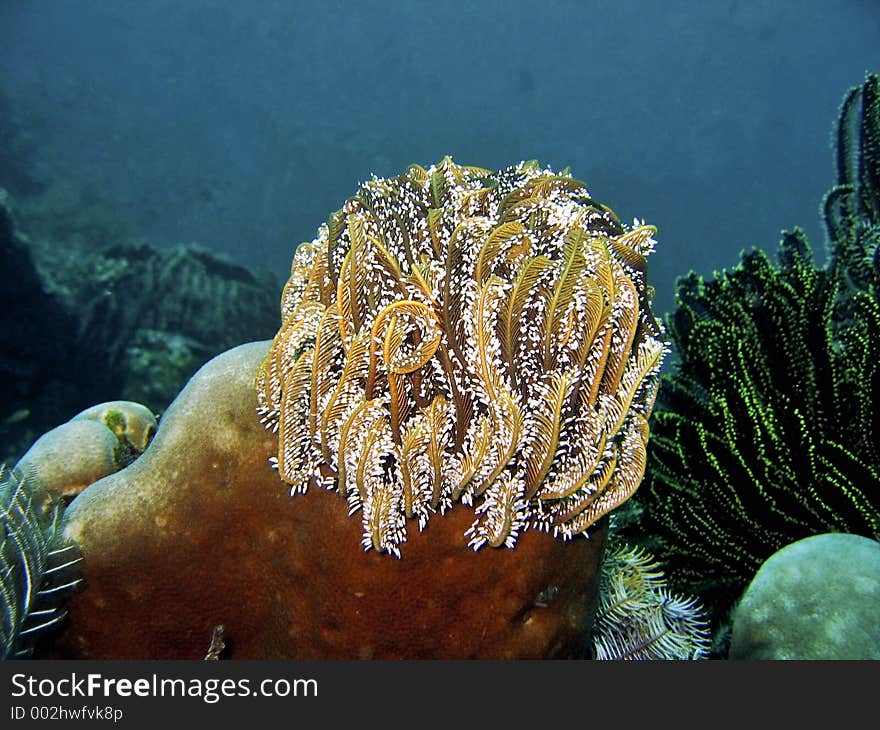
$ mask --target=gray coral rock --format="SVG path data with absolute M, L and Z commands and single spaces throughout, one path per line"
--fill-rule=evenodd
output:
M 735 613 L 730 650 L 730 659 L 880 659 L 880 542 L 853 534 L 829 533 L 809 537 L 791 544 L 774 553 L 761 567 L 746 591 Z

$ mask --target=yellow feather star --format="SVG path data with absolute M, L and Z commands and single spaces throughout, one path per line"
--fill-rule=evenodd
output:
M 410 519 L 422 526 L 459 502 L 475 506 L 475 521 L 466 533 L 474 550 L 484 545 L 513 547 L 521 531 L 536 527 L 570 539 L 630 496 L 643 477 L 648 418 L 665 349 L 660 325 L 649 310 L 644 258 L 654 249 L 653 226 L 623 226 L 610 209 L 592 200 L 584 184 L 529 161 L 497 172 L 457 165 L 448 158 L 426 169 L 414 164 L 398 178 L 369 180 L 319 231 L 316 240 L 298 247 L 282 297 L 282 325 L 257 379 L 260 412 L 267 427 L 279 429 L 278 470 L 297 492 L 314 483 L 338 490 L 362 516 L 364 546 L 399 556 Z

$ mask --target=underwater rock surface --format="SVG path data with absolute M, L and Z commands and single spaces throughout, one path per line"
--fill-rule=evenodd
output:
M 749 586 L 735 611 L 730 651 L 731 659 L 880 659 L 880 542 L 852 534 L 830 533 L 808 537 L 788 545 L 772 555 L 762 566 Z

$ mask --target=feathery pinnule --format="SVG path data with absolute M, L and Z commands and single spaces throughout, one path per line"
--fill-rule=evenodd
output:
M 427 169 L 414 165 L 396 179 L 370 179 L 319 231 L 317 239 L 298 248 L 282 301 L 282 325 L 257 379 L 263 421 L 279 430 L 278 469 L 293 491 L 304 491 L 311 480 L 339 491 L 362 516 L 364 546 L 399 555 L 411 519 L 420 527 L 460 502 L 475 506 L 475 521 L 467 533 L 471 547 L 515 545 L 518 534 L 532 526 L 570 539 L 632 494 L 644 473 L 647 424 L 664 349 L 661 327 L 650 311 L 644 260 L 653 248 L 655 229 L 638 222 L 628 228 L 606 207 L 590 199 L 585 184 L 529 161 L 497 172 L 457 165 L 448 158 Z

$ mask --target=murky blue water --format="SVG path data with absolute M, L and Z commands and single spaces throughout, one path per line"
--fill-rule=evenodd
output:
M 817 208 L 834 179 L 831 133 L 844 90 L 880 68 L 880 4 L 872 0 L 773 2 L 720 1 L 608 2 L 485 0 L 478 2 L 375 1 L 303 3 L 224 0 L 4 0 L 0 6 L 0 84 L 32 122 L 39 155 L 54 164 L 61 161 L 117 203 L 141 237 L 157 245 L 196 241 L 250 265 L 272 268 L 285 277 L 294 244 L 313 237 L 316 228 L 369 174 L 393 175 L 412 161 L 427 165 L 450 153 L 459 162 L 497 168 L 531 157 L 561 168 L 566 165 L 625 220 L 637 216 L 658 226 L 660 245 L 650 264 L 660 311 L 672 306 L 674 278 L 693 268 L 703 273 L 734 264 L 742 247 L 775 248 L 780 229 L 802 225 L 821 254 L 824 236 Z

